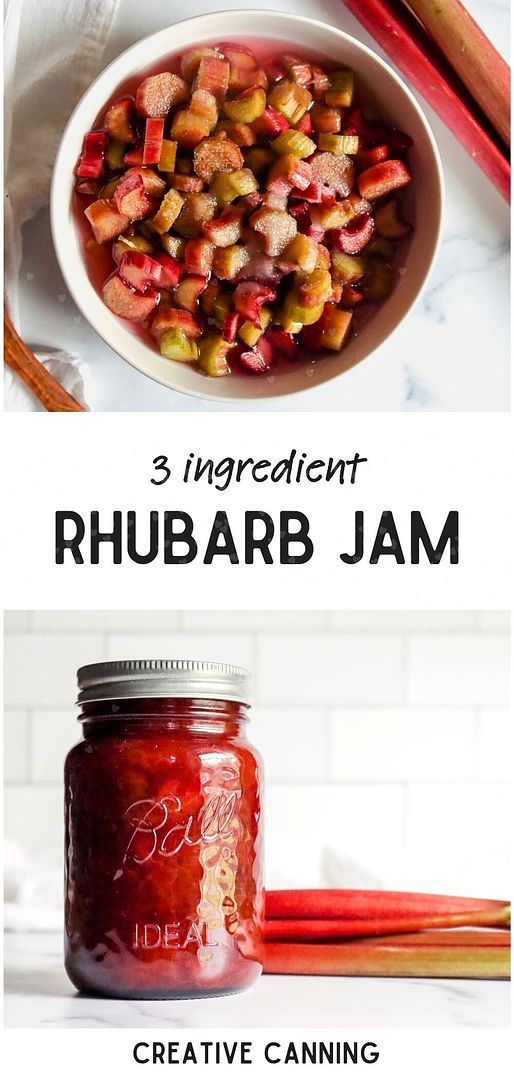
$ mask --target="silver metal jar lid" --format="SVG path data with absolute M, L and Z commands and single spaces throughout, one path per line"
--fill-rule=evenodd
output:
M 77 677 L 79 692 L 77 704 L 115 699 L 146 698 L 198 698 L 226 700 L 249 705 L 250 697 L 250 674 L 245 669 L 226 664 L 196 660 L 169 660 L 130 660 L 101 662 L 84 666 L 78 670 Z

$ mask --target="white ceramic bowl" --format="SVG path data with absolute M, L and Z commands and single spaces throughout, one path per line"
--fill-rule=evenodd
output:
M 74 110 L 63 135 L 54 168 L 51 196 L 51 220 L 54 245 L 66 284 L 79 308 L 105 342 L 138 370 L 174 390 L 217 401 L 271 398 L 304 390 L 338 376 L 376 350 L 402 321 L 420 294 L 437 252 L 442 212 L 443 185 L 441 163 L 432 132 L 414 96 L 392 69 L 368 48 L 339 29 L 315 20 L 274 11 L 247 10 L 214 12 L 179 22 L 136 43 L 109 65 L 92 84 Z M 107 309 L 88 278 L 72 211 L 74 171 L 84 135 L 121 83 L 169 56 L 198 43 L 249 38 L 276 41 L 278 50 L 283 43 L 315 50 L 355 70 L 360 82 L 379 98 L 381 113 L 399 128 L 409 133 L 415 142 L 409 156 L 414 178 L 409 191 L 410 213 L 416 227 L 406 255 L 404 272 L 390 297 L 341 353 L 332 353 L 317 362 L 300 361 L 294 365 L 277 366 L 273 378 L 232 375 L 221 379 L 208 379 L 192 366 L 164 359 Z

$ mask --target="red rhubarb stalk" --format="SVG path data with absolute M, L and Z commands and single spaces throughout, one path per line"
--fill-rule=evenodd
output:
M 267 943 L 264 952 L 264 972 L 268 974 L 433 978 L 509 979 L 510 972 L 510 933 L 506 931 L 430 931 L 389 937 L 362 939 L 357 942 L 332 944 Z
M 401 5 L 401 10 L 389 0 L 346 0 L 346 6 L 384 50 L 392 61 L 431 105 L 482 170 L 491 180 L 506 200 L 510 199 L 510 166 L 505 156 L 485 129 L 476 113 L 474 101 L 439 51 L 432 43 L 415 17 Z
M 409 5 L 436 42 L 505 143 L 510 146 L 510 68 L 459 0 L 409 0 Z
M 505 900 L 477 899 L 433 894 L 372 890 L 327 889 L 266 891 L 266 919 L 375 919 L 387 917 L 432 916 L 448 914 L 461 914 L 480 911 L 498 913 L 509 907 Z
M 483 910 L 433 915 L 394 915 L 371 918 L 353 919 L 349 918 L 327 919 L 266 919 L 264 926 L 264 936 L 267 941 L 310 941 L 335 940 L 389 934 L 399 934 L 427 929 L 465 927 L 510 927 L 510 906 L 506 906 L 497 910 Z

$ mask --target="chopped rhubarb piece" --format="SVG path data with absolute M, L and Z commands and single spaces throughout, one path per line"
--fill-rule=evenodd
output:
M 242 220 L 242 211 L 237 207 L 227 207 L 218 217 L 210 221 L 204 222 L 202 229 L 204 234 L 215 246 L 225 248 L 235 244 L 241 238 Z
M 210 56 L 215 57 L 219 56 L 219 51 L 214 48 L 206 46 L 195 46 L 184 53 L 181 59 L 181 68 L 183 76 L 188 82 L 192 82 L 198 70 L 201 59 L 205 56 Z
M 229 173 L 241 169 L 244 164 L 243 156 L 238 146 L 226 137 L 226 133 L 220 132 L 201 141 L 194 151 L 194 171 L 203 181 L 210 183 L 216 173 Z
M 231 141 L 240 147 L 250 147 L 254 145 L 256 141 L 256 137 L 252 129 L 247 123 L 235 122 L 223 119 L 218 126 L 218 130 L 223 130 Z
M 177 305 L 194 314 L 197 309 L 198 299 L 201 294 L 205 289 L 208 283 L 208 277 L 197 274 L 184 276 L 174 291 L 174 297 Z
M 312 101 L 312 96 L 306 88 L 287 79 L 277 83 L 269 95 L 268 104 L 279 112 L 293 125 L 297 124 L 309 107 Z
M 83 145 L 76 171 L 76 176 L 80 178 L 98 179 L 102 175 L 104 167 L 104 158 L 107 145 L 107 133 L 104 131 L 91 131 L 84 136 Z
M 190 363 L 196 361 L 199 356 L 199 348 L 196 342 L 188 338 L 186 334 L 178 328 L 173 328 L 163 332 L 160 337 L 159 342 L 159 347 L 161 355 L 169 359 L 181 362 Z
M 232 121 L 250 124 L 265 112 L 266 104 L 266 92 L 261 88 L 251 88 L 244 91 L 237 97 L 224 103 L 223 110 L 226 116 Z
M 160 282 L 162 287 L 167 289 L 174 288 L 179 282 L 181 274 L 181 266 L 177 259 L 166 253 L 157 253 L 154 257 L 161 267 L 161 277 Z
M 331 107 L 315 102 L 309 114 L 314 130 L 318 133 L 336 134 L 340 132 L 342 119 L 340 110 L 334 107 Z
M 319 150 L 332 152 L 337 155 L 341 155 L 345 154 L 352 155 L 356 155 L 359 150 L 359 137 L 356 135 L 342 135 L 321 133 L 318 138 L 318 146 Z
M 254 53 L 248 48 L 238 43 L 222 42 L 218 47 L 220 53 L 234 66 L 245 70 L 253 70 L 257 65 L 257 61 Z
M 291 193 L 291 198 L 298 198 L 304 201 L 317 204 L 335 201 L 335 194 L 334 189 L 321 182 L 312 182 L 303 190 L 292 189 Z
M 360 150 L 357 156 L 357 166 L 361 172 L 388 159 L 390 155 L 389 146 L 386 144 L 381 144 L 374 147 Z
M 324 95 L 330 88 L 330 77 L 319 65 L 312 65 L 312 73 L 311 90 L 315 101 L 324 101 Z
M 289 123 L 286 117 L 282 116 L 282 114 L 268 105 L 264 111 L 252 124 L 253 129 L 256 135 L 266 138 L 272 138 L 289 129 Z
M 164 138 L 162 141 L 158 166 L 160 172 L 173 172 L 175 168 L 177 150 L 177 146 L 176 142 Z
M 234 294 L 234 302 L 236 309 L 243 317 L 251 322 L 258 323 L 259 317 L 259 311 L 263 304 L 273 302 L 276 298 L 276 290 L 262 285 L 255 281 L 247 281 L 237 285 Z
M 309 272 L 315 269 L 317 264 L 318 252 L 318 244 L 311 238 L 298 232 L 284 250 L 284 258 L 295 264 L 298 268 Z
M 259 318 L 257 323 L 251 322 L 247 320 L 243 322 L 238 331 L 238 337 L 247 345 L 252 348 L 256 345 L 271 322 L 272 316 L 272 312 L 269 307 L 263 306 L 259 313 Z
M 303 191 L 308 188 L 312 180 L 312 169 L 310 163 L 302 160 L 292 154 L 287 154 L 279 157 L 269 170 L 266 182 L 266 186 L 269 190 L 274 184 L 283 182 L 288 185 L 289 189 L 293 188 Z
M 119 265 L 119 274 L 123 281 L 141 293 L 153 288 L 161 283 L 162 267 L 158 261 L 140 251 L 127 251 L 122 255 Z
M 143 166 L 143 146 L 139 146 L 132 149 L 125 153 L 123 161 L 126 166 L 134 167 Z
M 331 244 L 346 254 L 355 255 L 362 251 L 373 237 L 375 227 L 373 218 L 368 215 L 360 215 L 353 218 L 345 227 L 331 230 Z
M 201 336 L 202 330 L 200 322 L 191 315 L 187 310 L 169 307 L 163 310 L 159 309 L 153 320 L 151 328 L 152 336 L 159 340 L 163 333 L 171 329 L 179 329 L 189 338 L 197 339 Z
M 261 202 L 263 207 L 273 210 L 277 210 L 286 211 L 288 208 L 288 203 L 289 199 L 287 190 L 281 190 L 274 187 L 265 193 L 261 198 Z
M 170 189 L 165 195 L 156 214 L 149 223 L 153 229 L 158 233 L 164 233 L 169 231 L 179 215 L 183 206 L 184 201 L 177 191 Z
M 364 198 L 374 201 L 408 184 L 411 180 L 410 174 L 405 164 L 399 160 L 389 160 L 373 166 L 359 175 L 357 182 L 359 192 Z
M 230 343 L 224 340 L 221 334 L 212 333 L 203 337 L 200 344 L 200 357 L 199 355 L 200 368 L 205 374 L 211 377 L 218 377 L 225 376 L 230 374 L 230 369 L 227 362 L 227 354 L 233 347 Z
M 204 182 L 198 177 L 177 172 L 174 172 L 169 175 L 170 182 L 176 190 L 185 193 L 197 193 L 202 192 L 205 186 Z
M 326 348 L 336 351 L 340 351 L 348 340 L 352 319 L 352 313 L 338 308 L 334 303 L 327 302 L 324 307 L 322 316 L 317 323 L 306 328 L 302 335 L 302 342 L 309 348 L 320 349 Z
M 212 269 L 214 274 L 221 280 L 233 280 L 249 262 L 250 256 L 247 248 L 238 244 L 234 244 L 224 248 L 219 247 L 215 248 Z
M 182 238 L 168 233 L 159 236 L 159 241 L 164 252 L 179 261 L 183 259 L 186 241 Z
M 218 102 L 223 102 L 227 94 L 230 71 L 230 64 L 228 60 L 219 55 L 208 55 L 204 54 L 201 59 L 198 68 L 195 79 L 194 90 L 207 90 L 215 97 Z
M 109 137 L 104 160 L 109 170 L 116 172 L 122 169 L 124 162 L 125 148 L 123 144 Z
M 206 237 L 190 238 L 185 247 L 184 257 L 186 270 L 188 274 L 198 275 L 209 277 L 212 269 L 214 250 L 212 243 Z
M 284 251 L 297 232 L 297 224 L 295 219 L 284 210 L 276 210 L 263 208 L 256 211 L 250 219 L 250 225 L 254 231 L 262 235 L 262 243 L 265 254 L 272 256 L 278 256 Z
M 347 197 L 352 190 L 354 179 L 354 165 L 352 159 L 346 155 L 338 155 L 328 152 L 317 152 L 310 160 L 313 181 L 327 185 L 342 197 Z
M 294 359 L 298 351 L 298 344 L 293 335 L 279 328 L 271 328 L 266 331 L 264 340 L 271 344 L 274 353 L 280 355 L 285 356 L 289 359 Z
M 190 111 L 195 115 L 199 116 L 208 121 L 211 132 L 215 128 L 218 121 L 218 105 L 215 97 L 207 90 L 200 89 L 193 92 L 189 106 Z
M 147 166 L 159 164 L 162 149 L 164 125 L 164 120 L 157 118 L 151 118 L 146 120 L 144 145 L 143 150 L 143 165 Z
M 147 319 L 157 304 L 159 297 L 159 293 L 153 290 L 149 290 L 143 295 L 139 294 L 129 285 L 124 282 L 117 272 L 106 280 L 103 287 L 102 294 L 104 302 L 109 309 L 118 317 L 134 321 L 141 321 Z
M 99 244 L 114 240 L 124 232 L 130 223 L 130 219 L 124 214 L 119 212 L 114 202 L 106 199 L 99 199 L 89 205 L 84 212 L 92 228 L 95 240 Z
M 309 85 L 312 80 L 312 74 L 311 65 L 305 60 L 299 57 L 289 54 L 285 54 L 282 58 L 282 63 L 289 78 L 295 82 L 303 86 Z
M 401 217 L 399 210 L 398 200 L 394 198 L 382 204 L 375 210 L 375 223 L 376 231 L 380 237 L 395 240 L 401 239 L 408 235 L 412 230 L 412 226 L 404 221 Z
M 313 307 L 326 302 L 330 296 L 331 288 L 331 276 L 327 269 L 314 269 L 311 273 L 303 272 L 298 274 L 296 278 L 295 289 L 299 304 L 303 307 Z
M 252 69 L 243 69 L 239 67 L 234 67 L 231 63 L 229 83 L 229 93 L 236 95 L 248 89 L 253 89 L 257 87 L 267 90 L 268 85 L 268 78 L 264 69 L 260 67 L 256 67 Z
M 272 146 L 273 152 L 279 155 L 293 155 L 301 159 L 310 157 L 316 151 L 316 144 L 310 139 L 299 131 L 293 129 L 289 129 L 281 134 L 273 141 Z
M 206 117 L 198 115 L 187 109 L 181 109 L 176 112 L 171 127 L 171 138 L 175 141 L 182 147 L 188 149 L 194 149 L 210 132 L 210 125 L 209 121 Z
M 321 243 L 317 243 L 317 260 L 315 269 L 330 270 L 331 266 L 331 255 L 329 249 Z
M 216 199 L 220 206 L 226 206 L 238 198 L 249 194 L 258 189 L 258 184 L 256 179 L 249 169 L 245 168 L 229 173 L 217 173 L 214 177 L 209 189 L 211 193 Z
M 255 281 L 268 286 L 273 287 L 279 284 L 282 279 L 283 275 L 277 260 L 264 254 L 252 254 L 247 262 L 237 276 L 237 281 Z
M 160 176 L 153 172 L 152 168 L 146 168 L 142 165 L 137 165 L 132 168 L 127 168 L 125 176 L 129 176 L 138 175 L 143 181 L 143 186 L 147 194 L 154 199 L 161 199 L 166 189 L 166 181 Z
M 189 96 L 189 88 L 184 80 L 179 76 L 170 72 L 165 72 L 145 78 L 136 91 L 136 111 L 145 118 L 164 118 L 172 107 L 188 100 Z
M 305 113 L 296 126 L 296 130 L 309 137 L 313 135 L 314 130 L 311 118 L 309 113 Z
M 330 87 L 325 93 L 325 101 L 328 106 L 334 106 L 347 108 L 352 105 L 354 93 L 354 73 L 350 70 L 338 70 L 330 73 L 329 77 L 330 81 Z
M 364 259 L 353 256 L 347 255 L 334 248 L 331 253 L 332 272 L 332 276 L 335 281 L 347 285 L 352 285 L 360 281 L 364 276 L 366 269 L 366 263 Z
M 273 349 L 271 343 L 262 335 L 257 345 L 250 349 L 244 349 L 239 346 L 234 350 L 233 359 L 239 363 L 247 370 L 253 374 L 257 375 L 264 374 L 269 370 L 274 361 Z
M 224 340 L 230 343 L 234 342 L 236 338 L 239 325 L 241 320 L 241 316 L 237 312 L 233 311 L 228 313 L 223 324 L 222 336 Z
M 115 101 L 108 109 L 105 116 L 105 125 L 110 136 L 117 141 L 123 144 L 131 144 L 137 142 L 137 135 L 134 124 L 134 118 L 135 102 L 133 97 L 125 96 Z
M 125 175 L 114 191 L 114 200 L 120 213 L 126 215 L 130 221 L 140 220 L 148 216 L 155 210 L 156 202 L 146 193 L 141 175 L 137 173 Z
M 137 234 L 133 236 L 121 236 L 112 244 L 112 256 L 115 263 L 119 264 L 123 254 L 129 251 L 139 251 L 145 254 L 153 254 L 154 250 L 153 245 L 143 236 Z
M 215 198 L 210 194 L 202 192 L 186 194 L 182 210 L 174 225 L 174 230 L 186 238 L 198 237 L 202 235 L 203 224 L 209 221 L 214 217 L 217 207 Z

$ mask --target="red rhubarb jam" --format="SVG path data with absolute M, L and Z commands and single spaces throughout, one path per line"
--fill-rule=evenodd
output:
M 412 230 L 401 201 L 411 178 L 407 153 L 412 140 L 381 117 L 375 92 L 373 106 L 350 70 L 332 61 L 259 41 L 251 49 L 237 42 L 197 46 L 121 86 L 85 137 L 76 172 L 75 196 L 90 276 L 114 316 L 128 321 L 168 360 L 195 364 L 206 376 L 217 377 L 244 372 L 253 376 L 266 374 L 274 366 L 331 350 L 339 352 L 394 288 L 400 248 Z
M 94 664 L 79 670 L 79 700 L 83 739 L 69 753 L 65 767 L 65 962 L 69 977 L 79 991 L 118 998 L 180 998 L 230 994 L 251 985 L 261 972 L 262 878 L 261 761 L 245 737 L 248 697 L 248 674 L 238 668 L 195 661 L 132 661 Z

